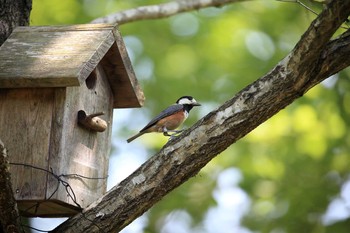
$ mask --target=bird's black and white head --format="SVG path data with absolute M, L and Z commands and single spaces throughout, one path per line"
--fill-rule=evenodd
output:
M 176 102 L 178 104 L 180 104 L 184 106 L 184 109 L 187 113 L 188 114 L 191 109 L 195 106 L 201 106 L 201 104 L 200 104 L 191 96 L 183 96 L 179 98 Z
M 196 106 L 200 106 L 200 104 L 191 96 L 183 96 L 179 98 L 176 102 L 178 104 L 187 105 Z

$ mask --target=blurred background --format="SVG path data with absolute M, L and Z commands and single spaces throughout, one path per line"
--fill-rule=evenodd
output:
M 327 232 L 348 233 L 350 228 L 350 136 L 348 132 L 350 124 L 350 70 L 348 69 L 316 86 L 304 96 L 263 124 L 215 158 L 196 176 L 172 192 L 141 217 L 124 229 L 122 233 L 238 233 L 267 232 L 272 233 L 303 232 L 322 233 Z M 109 189 L 121 181 L 162 147 L 168 138 L 155 134 L 145 135 L 130 144 L 125 143 L 127 138 L 137 132 L 154 116 L 183 95 L 191 95 L 204 106 L 193 110 L 184 127 L 188 127 L 205 115 L 232 97 L 240 90 L 266 73 L 289 53 L 314 18 L 314 14 L 296 3 L 256 0 L 232 4 L 221 8 L 209 8 L 177 15 L 169 18 L 128 23 L 120 26 L 137 77 L 144 91 L 146 98 L 145 107 L 138 109 L 117 109 L 114 113 L 113 134 L 108 183 Z M 114 12 L 145 5 L 162 3 L 167 1 L 123 0 L 34 0 L 30 25 L 54 25 L 88 23 L 94 19 Z M 31 220 L 32 226 L 44 230 L 51 230 L 63 219 L 36 219 Z M 315 2 L 302 1 L 319 13 L 323 6 Z M 130 121 L 131 116 L 137 120 Z

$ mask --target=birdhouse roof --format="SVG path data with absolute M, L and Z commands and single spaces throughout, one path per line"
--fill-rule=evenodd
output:
M 114 95 L 114 102 L 113 106 L 116 108 L 133 107 L 139 107 L 143 105 L 144 100 L 144 96 L 136 78 L 122 38 L 116 26 L 108 24 L 87 24 L 83 25 L 61 26 L 17 27 L 10 36 L 0 48 L 0 88 L 43 87 L 60 87 L 77 86 L 82 85 L 90 74 L 98 64 L 101 64 L 105 72 Z

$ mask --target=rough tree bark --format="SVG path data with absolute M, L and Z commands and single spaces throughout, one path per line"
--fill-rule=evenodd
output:
M 267 74 L 248 86 L 216 110 L 211 112 L 189 129 L 184 132 L 181 136 L 168 142 L 160 151 L 147 161 L 131 175 L 90 206 L 55 229 L 53 232 L 115 232 L 119 231 L 147 210 L 169 192 L 195 175 L 214 157 L 262 123 L 301 96 L 312 87 L 331 75 L 336 73 L 350 65 L 350 30 L 346 31 L 342 36 L 337 39 L 330 41 L 335 32 L 350 14 L 350 1 L 334 0 L 326 6 L 322 12 L 312 23 L 290 54 L 281 61 Z
M 0 139 L 0 186 L 2 190 L 0 194 L 0 218 L 1 222 L 2 230 L 0 228 L 0 232 L 19 232 L 20 221 L 16 201 L 14 197 L 10 180 L 11 176 L 9 170 L 9 166 L 6 149 L 2 141 Z
M 4 42 L 11 33 L 13 29 L 17 26 L 25 26 L 29 25 L 30 14 L 32 7 L 32 0 L 0 0 L 0 46 Z
M 19 232 L 20 227 L 20 223 L 18 211 L 16 202 L 14 198 L 13 193 L 10 176 L 8 169 L 8 161 L 5 147 L 0 140 L 0 185 L 1 189 L 0 194 L 0 232 Z M 32 0 L 0 0 L 0 47 L 16 26 L 24 26 L 29 25 L 29 19 L 30 13 L 32 6 Z

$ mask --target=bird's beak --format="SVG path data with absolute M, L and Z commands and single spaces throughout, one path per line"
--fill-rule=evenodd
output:
M 196 102 L 195 102 L 191 104 L 194 106 L 200 106 L 202 105 Z

